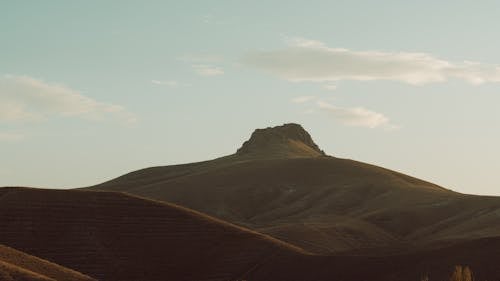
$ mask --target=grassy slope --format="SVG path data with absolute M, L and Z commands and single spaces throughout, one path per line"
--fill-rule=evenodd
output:
M 3 245 L 0 245 L 0 280 L 14 280 L 18 281 L 25 280 L 38 280 L 79 281 L 90 281 L 94 279 L 75 271 L 47 261 L 24 253 Z
M 67 190 L 48 190 L 17 188 L 0 188 L 0 242 L 87 274 L 100 280 L 110 281 L 115 280 L 230 280 L 242 274 L 259 261 L 280 252 L 302 253 L 300 249 L 264 235 L 229 224 L 185 208 L 135 197 L 120 193 Z
M 382 168 L 350 160 L 331 157 L 268 159 L 250 159 L 233 155 L 211 161 L 182 165 L 150 168 L 134 172 L 90 188 L 94 190 L 119 190 L 146 197 L 178 204 L 266 233 L 315 253 L 328 253 L 393 246 L 408 248 L 409 244 L 417 244 L 419 248 L 427 244 L 435 245 L 437 241 L 451 241 L 500 235 L 500 199 L 495 197 L 484 197 L 459 194 L 424 181 Z
M 418 280 L 422 274 L 429 274 L 432 280 L 448 277 L 453 264 L 471 265 L 481 279 L 495 280 L 500 277 L 500 268 L 497 263 L 500 257 L 500 239 L 482 239 L 459 243 L 433 250 L 423 250 L 409 254 L 381 256 L 377 257 L 341 255 L 325 256 L 308 254 L 292 246 L 259 234 L 220 221 L 181 207 L 113 192 L 68 191 L 9 188 L 0 190 L 0 242 L 10 245 L 86 273 L 102 280 L 137 280 L 146 281 L 169 280 L 233 280 L 244 279 L 254 281 L 277 280 L 339 280 L 354 281 L 371 280 L 375 281 Z

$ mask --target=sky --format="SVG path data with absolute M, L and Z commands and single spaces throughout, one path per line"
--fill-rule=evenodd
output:
M 96 184 L 140 168 L 206 160 L 234 153 L 255 129 L 292 122 L 301 124 L 324 151 L 333 156 L 363 161 L 405 173 L 463 193 L 500 195 L 500 109 L 500 39 L 498 32 L 500 2 L 496 1 L 65 1 L 0 1 L 0 186 L 31 186 L 53 188 L 72 188 Z

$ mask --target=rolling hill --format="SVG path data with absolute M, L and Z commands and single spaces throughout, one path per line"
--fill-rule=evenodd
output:
M 99 280 L 111 281 L 142 280 L 234 280 L 259 263 L 279 253 L 294 254 L 303 254 L 300 249 L 264 235 L 232 225 L 185 208 L 165 203 L 153 201 L 115 192 L 99 192 L 68 190 L 51 190 L 20 188 L 1 188 L 0 193 L 0 242 L 9 246 L 82 272 Z
M 425 181 L 383 168 L 351 160 L 328 156 L 316 145 L 307 131 L 297 124 L 287 124 L 276 127 L 256 130 L 235 154 L 208 161 L 189 164 L 149 168 L 133 172 L 87 189 L 96 190 L 121 191 L 153 199 L 177 204 L 262 232 L 316 254 L 327 254 L 349 252 L 358 254 L 369 253 L 406 252 L 425 247 L 431 249 L 466 240 L 500 236 L 500 199 L 496 197 L 478 196 L 460 194 Z
M 155 281 L 162 280 L 231 281 L 308 280 L 381 281 L 417 280 L 428 275 L 431 281 L 446 280 L 455 265 L 470 265 L 479 280 L 500 280 L 500 198 L 460 194 L 428 182 L 387 169 L 351 160 L 326 155 L 299 124 L 286 124 L 278 127 L 256 130 L 235 154 L 199 163 L 149 168 L 133 172 L 96 186 L 81 189 L 63 190 L 10 187 L 0 188 L 0 243 L 104 281 Z M 64 275 L 53 276 L 51 267 L 33 267 L 36 262 L 22 263 L 7 259 L 1 252 L 11 248 L 0 248 L 0 278 L 20 277 L 13 280 L 66 280 Z
M 0 245 L 0 280 L 5 281 L 90 281 L 95 280 L 85 275 L 39 258 L 24 253 L 3 245 Z
M 258 233 L 238 227 L 179 206 L 145 199 L 117 192 L 100 192 L 69 190 L 51 190 L 20 188 L 1 188 L 0 193 L 0 242 L 85 273 L 99 280 L 107 281 L 124 280 L 156 281 L 160 280 L 221 281 L 247 280 L 252 281 L 286 280 L 295 281 L 311 280 L 320 281 L 340 280 L 353 281 L 371 280 L 376 281 L 417 280 L 427 274 L 434 280 L 446 280 L 455 264 L 471 265 L 481 280 L 497 280 L 500 276 L 498 261 L 500 254 L 500 238 L 479 239 L 458 243 L 438 249 L 417 251 L 407 254 L 370 256 L 362 255 L 313 255 L 291 245 Z M 5 248 L 0 248 L 0 274 L 7 281 L 6 276 L 17 276 L 12 280 L 91 280 L 80 275 L 66 279 L 67 270 L 54 273 L 53 265 L 30 260 L 5 259 Z M 15 266 L 5 265 L 5 261 Z

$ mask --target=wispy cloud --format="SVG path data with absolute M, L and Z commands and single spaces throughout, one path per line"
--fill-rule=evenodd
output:
M 179 60 L 190 64 L 192 69 L 199 75 L 204 76 L 218 76 L 224 74 L 224 70 L 220 67 L 220 63 L 224 60 L 222 56 L 211 54 L 188 54 L 177 58 Z
M 325 89 L 331 91 L 335 91 L 337 89 L 337 85 L 333 84 L 327 84 L 322 87 Z
M 334 105 L 322 99 L 315 96 L 299 96 L 291 99 L 292 103 L 307 105 L 307 109 L 303 112 L 309 114 L 316 112 L 316 110 L 322 111 L 326 113 L 335 120 L 346 126 L 373 128 L 381 128 L 390 130 L 399 128 L 391 123 L 388 117 L 383 114 L 359 106 L 357 107 L 342 107 Z
M 199 64 L 194 64 L 196 65 L 192 65 L 192 66 L 196 73 L 202 76 L 216 76 L 223 75 L 224 73 L 223 69 L 219 67 L 211 65 Z
M 84 95 L 77 91 L 66 86 L 54 83 L 49 83 L 42 80 L 26 76 L 20 76 L 6 75 L 0 78 L 0 121 L 39 121 L 47 118 L 51 116 L 67 116 L 98 120 L 110 116 L 117 118 L 129 124 L 137 121 L 135 116 L 127 111 L 123 106 L 109 103 L 100 102 Z
M 295 103 L 300 104 L 308 102 L 313 100 L 317 98 L 314 96 L 299 96 L 291 99 L 292 102 Z
M 3 132 L 5 133 L 0 132 L 0 142 L 16 142 L 24 139 L 25 136 L 23 134 L 15 133 L 9 133 Z
M 158 80 L 151 80 L 151 83 L 158 85 L 161 85 L 171 87 L 175 87 L 179 86 L 179 83 L 177 81 L 173 80 L 164 80 L 166 81 Z
M 381 113 L 376 112 L 362 107 L 354 107 L 350 108 L 344 107 L 339 107 L 323 101 L 317 101 L 317 105 L 320 109 L 329 113 L 332 117 L 340 122 L 345 125 L 350 126 L 373 128 L 395 129 L 397 126 L 392 125 L 388 117 Z
M 297 82 L 305 81 L 325 83 L 344 80 L 355 80 L 360 81 L 383 80 L 397 81 L 415 85 L 446 81 L 450 79 L 460 79 L 473 84 L 479 84 L 489 82 L 500 82 L 500 66 L 467 61 L 459 62 L 452 62 L 438 58 L 428 53 L 404 52 L 357 51 L 346 49 L 329 47 L 325 44 L 319 41 L 297 38 L 288 41 L 289 46 L 283 49 L 267 51 L 254 51 L 243 58 L 243 63 L 264 70 L 290 81 Z

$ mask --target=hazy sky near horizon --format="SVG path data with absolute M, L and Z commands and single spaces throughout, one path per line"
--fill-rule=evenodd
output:
M 205 160 L 233 153 L 254 129 L 293 122 L 302 124 L 322 149 L 331 155 L 371 163 L 415 176 L 464 193 L 500 195 L 500 109 L 500 39 L 498 35 L 500 1 L 354 1 L 154 1 L 4 1 L 0 7 L 0 185 L 64 188 L 92 185 L 140 168 Z

